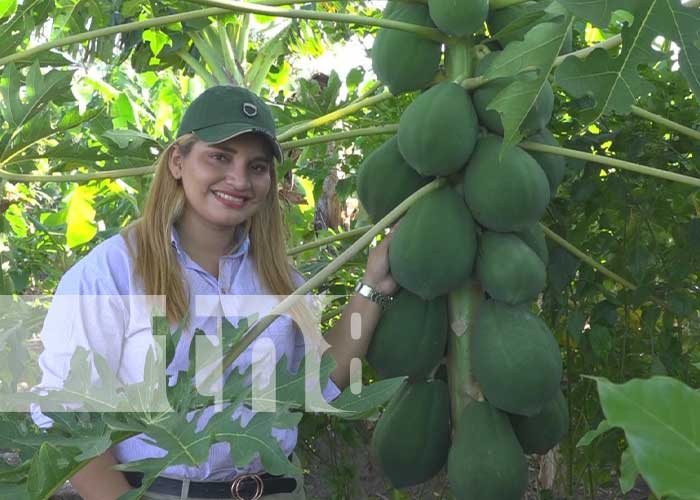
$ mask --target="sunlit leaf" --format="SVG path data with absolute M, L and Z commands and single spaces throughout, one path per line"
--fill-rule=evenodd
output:
M 66 220 L 67 224 L 66 237 L 68 246 L 71 248 L 81 245 L 92 240 L 97 232 L 97 228 L 95 223 L 94 192 L 93 188 L 81 185 L 75 187 L 73 191 L 66 197 L 67 209 Z

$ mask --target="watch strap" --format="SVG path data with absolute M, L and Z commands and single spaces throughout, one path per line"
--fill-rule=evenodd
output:
M 360 295 L 366 298 L 371 301 L 376 303 L 385 308 L 392 302 L 394 297 L 383 293 L 378 291 L 372 287 L 360 281 L 356 286 L 355 291 Z

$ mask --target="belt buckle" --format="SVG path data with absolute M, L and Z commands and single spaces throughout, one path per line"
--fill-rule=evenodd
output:
M 235 500 L 258 500 L 262 497 L 263 491 L 263 480 L 259 475 L 255 473 L 243 474 L 235 478 L 231 486 L 231 497 Z M 256 490 L 254 495 L 248 499 L 242 496 L 240 491 L 241 485 L 246 479 L 251 479 L 255 481 L 256 486 Z

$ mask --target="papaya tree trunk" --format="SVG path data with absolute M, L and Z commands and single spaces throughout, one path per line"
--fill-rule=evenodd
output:
M 452 429 L 456 429 L 458 420 L 465 406 L 474 399 L 481 399 L 480 390 L 474 380 L 471 371 L 470 346 L 472 336 L 474 332 L 474 321 L 479 306 L 484 296 L 480 283 L 470 280 L 460 288 L 450 293 L 448 297 L 448 309 L 450 329 L 448 339 L 447 367 L 451 409 Z M 448 80 L 457 81 L 472 75 L 473 70 L 473 55 L 470 44 L 466 41 L 446 45 L 446 70 Z M 461 176 L 457 176 L 456 189 L 461 188 Z

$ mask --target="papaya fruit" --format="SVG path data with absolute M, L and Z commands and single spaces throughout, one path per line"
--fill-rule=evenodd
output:
M 504 135 L 504 129 L 500 114 L 495 110 L 487 109 L 495 97 L 509 85 L 513 82 L 513 78 L 499 78 L 477 88 L 473 93 L 473 101 L 480 123 L 492 132 L 500 135 Z M 554 95 L 551 85 L 545 80 L 544 84 L 533 105 L 520 127 L 524 135 L 532 135 L 545 128 L 551 119 L 554 107 Z M 477 75 L 484 75 L 488 69 L 500 53 L 492 52 L 482 59 L 477 67 Z
M 439 380 L 408 383 L 397 392 L 378 421 L 371 439 L 371 448 L 382 470 L 396 488 L 408 487 L 428 480 L 441 470 L 446 461 L 449 448 L 449 396 L 447 383 Z
M 510 148 L 500 157 L 503 138 L 493 135 L 488 135 L 478 140 L 475 150 L 471 157 L 465 170 L 463 187 L 465 200 L 475 219 L 482 225 L 494 231 L 505 232 L 517 231 L 535 223 L 541 218 L 550 199 L 549 182 L 542 168 L 529 154 L 519 147 Z
M 440 31 L 449 35 L 457 37 L 465 37 L 481 30 L 489 12 L 489 4 L 488 0 L 456 0 L 452 1 L 440 0 L 428 0 L 428 5 L 431 18 Z
M 373 221 L 376 222 L 382 218 L 408 196 L 429 182 L 429 179 L 421 176 L 405 161 L 398 148 L 398 138 L 394 136 L 365 157 L 358 170 L 357 181 L 357 188 L 359 200 Z
M 441 82 L 418 96 L 403 113 L 399 121 L 398 138 L 399 150 L 408 163 L 422 176 L 446 176 L 462 169 L 472 153 L 476 144 L 479 127 L 477 116 L 467 91 L 458 84 L 451 82 Z
M 549 254 L 544 232 L 539 223 L 537 223 L 527 226 L 523 229 L 515 233 L 523 241 L 537 254 L 546 266 L 548 263 Z
M 457 423 L 447 462 L 448 479 L 451 493 L 459 500 L 520 500 L 526 492 L 528 484 L 528 470 L 526 458 L 506 415 L 485 401 L 472 401 L 463 410 Z
M 526 454 L 544 454 L 558 444 L 568 432 L 569 416 L 567 403 L 561 390 L 559 390 L 554 398 L 548 403 L 543 408 L 537 415 L 530 417 L 515 415 L 510 415 L 510 420 L 517 438 Z
M 511 233 L 501 233 L 486 231 L 480 235 L 479 251 L 476 262 L 477 276 L 484 289 L 492 298 L 512 305 L 535 300 L 540 292 L 544 289 L 546 278 L 546 269 L 544 263 L 534 250 L 516 235 Z
M 564 157 L 554 154 L 535 151 L 527 151 L 539 164 L 547 176 L 550 186 L 550 191 L 553 196 L 564 177 L 566 163 Z M 527 141 L 553 146 L 559 147 L 560 144 L 548 129 L 543 129 L 539 132 L 529 137 Z
M 415 203 L 407 212 L 396 229 L 389 247 L 389 262 L 393 277 L 402 286 L 427 301 L 448 293 L 462 284 L 472 273 L 477 247 L 476 226 L 468 209 L 455 191 L 449 186 L 445 186 L 429 193 Z
M 445 295 L 432 300 L 426 301 L 405 289 L 401 289 L 390 306 L 384 311 L 374 332 L 367 354 L 366 359 L 382 378 L 405 376 L 415 379 L 427 377 L 433 369 L 443 357 L 447 341 L 448 325 L 447 300 Z
M 373 70 L 379 79 L 385 84 L 394 95 L 424 88 L 433 80 L 439 69 L 442 51 L 441 43 L 407 32 L 393 29 L 381 28 L 377 33 L 371 53 Z M 424 26 L 435 27 L 430 17 L 427 5 L 401 2 L 389 2 L 383 13 L 384 18 Z
M 528 416 L 536 415 L 548 403 L 555 397 L 562 375 L 562 362 L 558 344 L 543 321 L 523 306 L 513 306 L 489 299 L 483 303 L 478 313 L 475 329 L 471 345 L 471 358 L 474 377 L 479 384 L 486 399 L 494 406 L 509 413 Z

